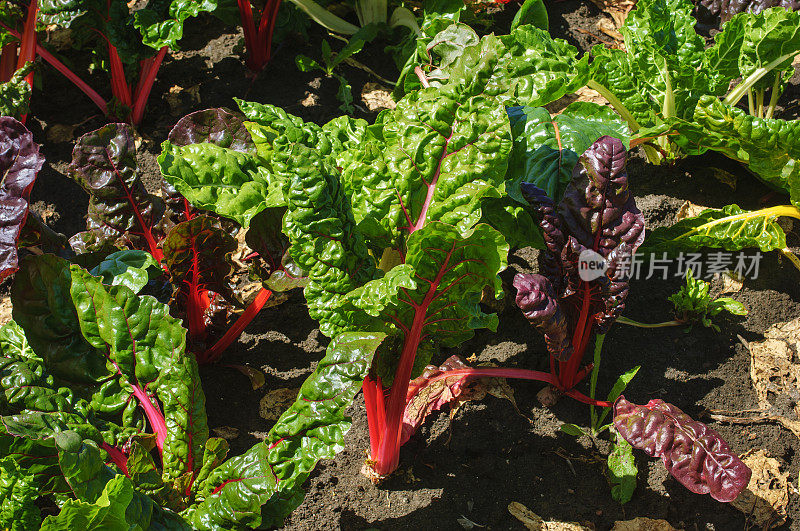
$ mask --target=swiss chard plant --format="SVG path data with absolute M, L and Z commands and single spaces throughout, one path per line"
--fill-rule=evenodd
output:
M 258 258 L 265 285 L 248 304 L 233 324 L 223 333 L 229 310 L 242 304 L 231 283 L 231 276 L 234 271 L 231 255 L 239 247 L 234 235 L 239 229 L 236 223 L 221 220 L 202 211 L 203 204 L 193 205 L 175 189 L 165 184 L 161 198 L 147 191 L 140 178 L 132 129 L 127 124 L 110 124 L 79 138 L 73 152 L 73 160 L 68 172 L 90 195 L 87 230 L 70 238 L 73 249 L 80 253 L 106 254 L 119 249 L 141 249 L 147 251 L 162 268 L 174 291 L 172 308 L 175 315 L 185 318 L 190 338 L 190 348 L 202 363 L 216 361 L 271 298 L 276 285 L 278 292 L 291 289 L 291 282 L 284 281 L 268 288 L 271 276 L 287 275 L 282 248 L 288 246 L 279 235 L 280 219 L 263 215 L 249 225 L 254 237 L 247 239 L 255 246 L 253 259 Z M 255 153 L 255 146 L 239 118 L 223 110 L 195 112 L 178 122 L 168 137 L 176 144 L 206 143 L 244 157 L 245 152 Z M 297 275 L 297 283 L 302 284 L 302 274 L 289 266 L 288 270 Z M 228 187 L 227 194 L 238 195 Z
M 32 0 L 26 3 L 3 2 L 0 6 L 0 115 L 18 118 L 24 123 L 28 110 L 28 104 L 33 81 L 32 63 L 36 58 L 37 37 L 36 33 L 39 9 L 38 0 Z
M 791 61 L 800 50 L 800 14 L 780 8 L 769 9 L 757 14 L 745 13 L 737 15 L 723 25 L 712 46 L 706 48 L 704 41 L 694 30 L 693 4 L 686 0 L 652 0 L 637 4 L 621 31 L 624 35 L 627 53 L 598 46 L 593 49 L 592 75 L 589 86 L 601 92 L 629 123 L 633 131 L 649 136 L 666 129 L 674 134 L 658 137 L 647 155 L 652 162 L 715 150 L 743 163 L 760 178 L 777 189 L 788 190 L 788 172 L 794 171 L 794 147 L 789 139 L 793 122 L 772 119 L 778 99 L 791 75 Z M 735 106 L 747 96 L 749 114 Z M 770 139 L 762 132 L 765 128 L 778 133 Z
M 70 0 L 63 2 L 44 2 L 40 7 L 40 16 L 42 23 L 70 29 L 80 48 L 94 51 L 100 59 L 102 68 L 109 72 L 111 84 L 111 98 L 102 96 L 43 45 L 35 45 L 37 55 L 66 77 L 98 106 L 102 113 L 110 118 L 127 121 L 135 125 L 141 124 L 147 102 L 159 69 L 169 49 L 177 50 L 179 41 L 183 34 L 183 24 L 187 18 L 196 16 L 200 13 L 212 11 L 216 8 L 216 0 L 176 0 L 149 3 L 144 7 L 132 12 L 127 3 L 108 0 Z M 19 32 L 11 31 L 12 35 L 19 37 Z
M 742 209 L 734 204 L 718 209 L 710 208 L 702 210 L 699 214 L 682 219 L 670 226 L 656 228 L 649 234 L 642 247 L 642 253 L 657 253 L 672 256 L 682 251 L 693 251 L 705 248 L 714 248 L 735 251 L 746 249 L 758 249 L 763 252 L 779 251 L 800 271 L 800 260 L 787 246 L 785 232 L 777 219 L 782 217 L 800 218 L 797 195 L 800 189 L 792 189 L 792 204 L 780 205 L 751 211 Z
M 227 442 L 209 437 L 204 397 L 194 356 L 186 351 L 186 331 L 167 307 L 151 296 L 137 294 L 147 281 L 149 264 L 144 251 L 122 251 L 90 272 L 50 253 L 26 258 L 15 278 L 12 293 L 14 321 L 0 328 L 0 445 L 4 458 L 0 462 L 0 501 L 12 494 L 16 502 L 13 517 L 22 522 L 38 523 L 37 497 L 57 499 L 61 512 L 44 520 L 42 529 L 61 529 L 90 524 L 112 528 L 222 529 L 276 525 L 303 499 L 300 487 L 318 459 L 329 458 L 342 448 L 341 437 L 350 425 L 342 413 L 358 389 L 380 335 L 342 336 L 331 344 L 326 355 L 301 389 L 297 400 L 273 427 L 265 439 L 242 456 L 227 458 Z M 4 526 L 12 515 L 2 511 Z
M 724 24 L 713 45 L 707 48 L 703 38 L 694 30 L 693 4 L 688 0 L 649 0 L 637 3 L 622 29 L 626 51 L 595 46 L 591 53 L 578 60 L 576 49 L 529 26 L 519 26 L 507 35 L 468 39 L 453 25 L 438 35 L 444 45 L 431 48 L 431 64 L 419 64 L 418 75 L 422 85 L 438 85 L 469 77 L 471 69 L 483 54 L 496 53 L 502 58 L 489 86 L 512 105 L 545 105 L 586 85 L 600 92 L 628 124 L 632 133 L 642 138 L 648 159 L 656 164 L 713 149 L 743 163 L 762 180 L 778 190 L 788 191 L 797 169 L 796 123 L 773 118 L 779 97 L 791 76 L 791 61 L 800 50 L 800 13 L 776 7 L 759 13 L 741 13 Z M 748 112 L 736 106 L 745 96 L 748 102 Z
M 422 379 L 424 369 L 440 346 L 454 346 L 471 337 L 475 328 L 497 326 L 497 316 L 485 314 L 478 306 L 483 288 L 501 289 L 497 274 L 504 266 L 508 248 L 499 232 L 481 222 L 481 198 L 500 196 L 511 148 L 511 135 L 504 105 L 496 98 L 483 94 L 485 79 L 479 75 L 473 82 L 444 90 L 428 89 L 405 97 L 395 110 L 382 113 L 373 127 L 360 120 L 339 118 L 323 126 L 307 123 L 272 106 L 239 102 L 261 157 L 239 161 L 241 197 L 260 189 L 262 196 L 242 203 L 199 200 L 204 196 L 225 192 L 218 173 L 209 171 L 208 163 L 229 155 L 207 144 L 178 149 L 166 142 L 160 160 L 164 177 L 193 202 L 235 220 L 254 208 L 266 210 L 283 206 L 283 230 L 290 240 L 289 256 L 308 276 L 305 294 L 311 316 L 318 320 L 324 335 L 380 333 L 386 336 L 369 362 L 369 371 L 362 380 L 370 427 L 372 453 L 367 467 L 372 477 L 383 477 L 398 467 L 399 448 L 429 412 L 450 401 L 427 402 L 430 386 L 459 388 L 469 379 L 485 375 L 530 374 L 524 369 L 472 369 L 454 365 Z M 252 164 L 284 182 L 282 195 L 272 194 Z
M 612 406 L 610 401 L 602 402 L 578 393 L 575 388 L 593 369 L 582 363 L 594 333 L 599 335 L 598 344 L 602 345 L 602 337 L 623 310 L 628 291 L 629 261 L 644 239 L 644 219 L 627 187 L 626 150 L 621 140 L 602 136 L 580 158 L 563 198 L 557 204 L 535 185 L 523 183 L 520 188 L 542 224 L 546 248 L 540 257 L 540 274 L 519 274 L 515 277 L 516 301 L 526 318 L 544 334 L 550 360 L 551 373 L 539 379 L 550 383 L 554 392 L 568 395 L 595 406 Z M 636 406 L 620 395 L 614 402 L 614 426 L 621 436 L 636 448 L 645 450 L 651 456 L 661 457 L 671 474 L 692 492 L 709 494 L 719 501 L 732 501 L 749 481 L 750 471 L 713 429 L 691 419 L 674 406 L 654 399 L 645 406 Z
M 453 347 L 472 336 L 474 328 L 495 328 L 498 317 L 484 313 L 479 304 L 484 287 L 500 295 L 498 272 L 504 268 L 508 246 L 500 232 L 483 222 L 485 200 L 503 197 L 514 139 L 504 103 L 512 90 L 496 81 L 508 58 L 486 52 L 468 77 L 410 93 L 392 111 L 381 112 L 374 125 L 342 117 L 322 126 L 306 122 L 272 106 L 239 101 L 258 154 L 238 158 L 231 151 L 200 143 L 180 148 L 167 141 L 159 161 L 166 180 L 193 204 L 246 224 L 256 213 L 284 207 L 283 230 L 290 242 L 288 254 L 308 278 L 304 291 L 310 315 L 319 321 L 321 333 L 336 338 L 344 334 L 380 333 L 385 336 L 377 347 L 362 384 L 368 418 L 371 452 L 364 471 L 377 482 L 399 466 L 399 449 L 429 413 L 457 400 L 470 381 L 484 376 L 511 377 L 542 381 L 586 403 L 609 408 L 613 404 L 585 396 L 575 387 L 592 369 L 580 362 L 595 331 L 606 331 L 623 307 L 628 287 L 623 265 L 644 239 L 644 221 L 627 189 L 625 145 L 607 136 L 592 144 L 581 157 L 557 211 L 554 202 L 533 185 L 519 184 L 521 195 L 530 204 L 545 233 L 544 267 L 553 280 L 540 275 L 517 276 L 518 301 L 531 320 L 545 329 L 552 358 L 552 373 L 514 368 L 472 368 L 453 358 L 440 366 L 427 366 L 440 347 Z M 728 501 L 746 485 L 750 471 L 732 454 L 715 476 L 698 479 L 696 472 L 677 473 L 683 483 L 698 482 L 707 487 L 691 487 Z M 580 251 L 590 251 L 610 264 L 607 274 L 584 282 L 578 273 Z M 235 176 L 238 194 L 231 194 L 223 179 Z M 708 459 L 710 468 L 724 453 L 720 439 L 719 452 Z M 681 425 L 665 419 L 665 429 L 682 429 Z M 706 450 L 706 440 L 696 440 L 695 451 Z M 225 161 L 226 172 L 214 169 L 217 161 Z

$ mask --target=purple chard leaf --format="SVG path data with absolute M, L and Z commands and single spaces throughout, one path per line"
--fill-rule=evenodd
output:
M 32 135 L 23 124 L 11 117 L 3 116 L 0 120 L 0 174 L 2 178 L 0 185 L 0 279 L 4 278 L 18 270 L 17 242 L 29 211 L 28 199 L 38 172 L 42 167 L 45 159 L 39 152 L 39 147 L 32 139 Z
M 572 173 L 572 179 L 558 205 L 539 188 L 529 183 L 521 183 L 521 191 L 542 228 L 546 247 L 540 256 L 540 275 L 517 275 L 513 284 L 518 290 L 516 302 L 530 322 L 544 333 L 550 355 L 561 362 L 557 373 L 552 369 L 562 391 L 572 389 L 586 373 L 579 368 L 593 332 L 605 333 L 623 308 L 628 291 L 628 273 L 623 263 L 631 258 L 644 238 L 644 219 L 628 189 L 626 166 L 627 153 L 621 140 L 604 135 L 591 145 L 581 156 Z M 589 261 L 602 265 L 602 270 L 581 270 Z
M 694 420 L 675 406 L 658 399 L 652 399 L 644 406 L 633 404 L 620 395 L 614 405 L 614 425 L 621 436 L 636 448 L 645 451 L 649 456 L 661 458 L 670 474 L 693 493 L 708 494 L 718 501 L 727 502 L 733 501 L 749 483 L 751 471 L 732 451 L 719 434 L 704 424 Z

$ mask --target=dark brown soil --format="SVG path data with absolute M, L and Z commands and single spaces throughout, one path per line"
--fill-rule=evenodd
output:
M 369 444 L 362 397 L 349 409 L 354 421 L 344 450 L 337 458 L 320 463 L 307 484 L 307 499 L 286 522 L 286 529 L 463 529 L 467 520 L 489 529 L 523 529 L 507 510 L 508 503 L 518 501 L 546 519 L 590 522 L 600 529 L 609 529 L 615 520 L 644 516 L 667 519 L 676 527 L 690 529 L 743 529 L 746 517 L 735 508 L 687 491 L 668 475 L 660 462 L 638 453 L 638 487 L 632 501 L 623 507 L 612 500 L 604 471 L 605 442 L 596 447 L 587 437 L 576 439 L 558 431 L 563 422 L 588 425 L 588 407 L 565 398 L 551 410 L 541 407 L 535 398 L 541 384 L 511 382 L 519 412 L 506 400 L 491 397 L 460 407 L 451 420 L 446 413 L 435 414 L 402 450 L 400 471 L 378 487 L 359 474 Z M 800 315 L 800 287 L 797 270 L 775 253 L 764 256 L 759 277 L 732 296 L 746 304 L 750 312 L 746 319 L 721 319 L 721 333 L 700 327 L 687 334 L 680 327 L 647 331 L 616 325 L 606 338 L 598 389 L 604 394 L 619 374 L 637 365 L 643 366 L 625 394 L 640 404 L 651 398 L 664 398 L 698 418 L 706 408 L 745 409 L 756 406 L 749 375 L 749 355 L 739 339 L 757 340 L 768 326 Z M 213 106 L 235 107 L 232 97 L 276 104 L 303 118 L 322 123 L 339 114 L 335 80 L 299 72 L 293 63 L 296 53 L 319 56 L 318 45 L 296 40 L 281 44 L 271 65 L 253 81 L 249 80 L 241 56 L 233 51 L 242 35 L 209 17 L 188 22 L 183 52 L 167 59 L 159 74 L 141 131 L 140 163 L 149 184 L 158 182 L 156 158 L 171 126 L 185 112 Z M 329 340 L 321 335 L 307 313 L 301 293 L 294 293 L 286 304 L 264 310 L 225 357 L 225 361 L 259 368 L 266 373 L 266 386 L 254 392 L 242 374 L 223 366 L 202 368 L 211 428 L 234 427 L 240 434 L 231 440 L 232 453 L 240 453 L 264 437 L 272 424 L 259 416 L 259 402 L 270 389 L 299 387 L 322 356 Z M 104 123 L 87 99 L 53 70 L 44 69 L 43 92 L 35 92 L 30 125 L 48 160 L 33 193 L 37 211 L 50 213 L 51 226 L 69 235 L 81 230 L 88 199 L 64 173 L 70 158 L 71 140 L 47 140 L 56 125 L 74 126 L 74 138 Z M 671 222 L 684 199 L 712 207 L 735 202 L 745 208 L 756 208 L 769 191 L 729 162 L 710 156 L 686 160 L 677 168 L 653 168 L 636 157 L 630 162 L 631 186 L 651 228 Z M 498 332 L 480 331 L 458 350 L 441 353 L 438 362 L 455 352 L 501 365 L 546 369 L 545 344 L 512 305 L 502 312 Z M 738 452 L 765 447 L 797 480 L 800 443 L 791 433 L 774 425 L 732 426 L 710 422 Z M 595 25 L 600 12 L 592 4 L 569 0 L 548 4 L 552 32 L 584 50 L 599 42 Z M 671 319 L 668 297 L 682 284 L 681 278 L 633 281 L 625 315 L 645 323 Z M 507 283 L 516 271 L 534 271 L 537 252 L 525 249 L 515 252 L 503 277 Z M 397 76 L 377 45 L 357 58 L 388 79 Z M 184 94 L 173 111 L 164 96 L 174 84 L 187 89 L 198 85 L 199 103 Z M 359 69 L 344 67 L 357 99 L 364 82 L 377 81 Z M 715 167 L 739 176 L 735 192 L 714 179 Z M 800 502 L 792 495 L 786 529 L 800 523 Z M 500 33 L 506 28 L 510 16 L 501 13 L 496 22 Z M 791 245 L 798 246 L 797 227 L 787 226 Z M 95 87 L 108 87 L 102 74 L 90 78 Z M 314 94 L 318 104 L 308 107 L 299 103 Z M 325 34 L 314 28 L 310 42 L 317 43 Z M 357 116 L 372 119 L 375 115 L 358 109 Z M 794 87 L 783 100 L 795 101 Z

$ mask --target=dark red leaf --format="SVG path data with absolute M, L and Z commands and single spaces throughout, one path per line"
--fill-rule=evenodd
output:
M 694 493 L 709 494 L 715 499 L 722 502 L 732 501 L 749 483 L 751 471 L 732 451 L 718 433 L 699 421 L 694 420 L 674 405 L 655 399 L 644 406 L 633 404 L 620 395 L 614 405 L 614 424 L 620 435 L 636 448 L 643 450 L 652 457 L 660 457 L 668 470 L 678 481 Z
M 45 159 L 39 152 L 39 147 L 32 139 L 32 135 L 23 124 L 11 117 L 3 116 L 0 120 L 0 174 L 3 178 L 0 182 L 0 279 L 4 278 L 18 270 L 18 261 L 17 242 L 28 213 L 28 200 L 37 174 L 42 167 Z

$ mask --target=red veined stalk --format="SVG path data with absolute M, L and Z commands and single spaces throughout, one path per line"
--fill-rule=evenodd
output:
M 260 72 L 268 64 L 272 57 L 272 40 L 281 0 L 267 0 L 261 12 L 258 26 L 256 26 L 250 0 L 237 0 L 244 34 L 247 53 L 246 66 L 254 73 Z
M 140 61 L 139 80 L 135 88 L 127 82 L 123 64 L 117 49 L 105 35 L 99 34 L 106 41 L 109 58 L 112 96 L 121 104 L 131 109 L 130 115 L 123 118 L 133 125 L 139 125 L 143 119 L 145 107 L 148 100 L 158 72 L 167 52 L 166 46 L 157 51 L 154 56 Z M 22 34 L 12 28 L 6 27 L 12 35 L 21 40 L 21 50 L 17 64 L 18 69 L 28 61 L 33 61 L 37 54 L 46 62 L 56 69 L 92 100 L 105 116 L 109 116 L 109 103 L 87 83 L 49 52 L 36 42 L 35 33 L 35 23 L 38 10 L 36 0 L 33 0 L 29 7 L 25 29 Z M 3 47 L 0 59 L 0 81 L 7 81 L 11 74 L 5 74 L 13 65 L 13 59 L 8 59 L 18 45 L 14 44 Z M 32 73 L 25 79 L 32 85 Z
M 255 317 L 261 310 L 272 295 L 272 291 L 262 288 L 256 297 L 242 314 L 225 334 L 209 349 L 197 360 L 201 363 L 210 363 L 217 362 L 223 353 L 241 334 L 246 327 Z
M 38 5 L 37 0 L 31 0 L 28 6 L 21 34 L 14 28 L 2 25 L 13 36 L 20 41 L 7 44 L 0 51 L 0 83 L 9 82 L 15 71 L 22 68 L 26 63 L 35 61 L 37 44 L 36 33 L 36 26 L 38 15 Z M 33 71 L 24 78 L 28 85 L 32 88 L 33 84 Z M 20 120 L 24 124 L 27 116 L 23 115 Z
M 428 290 L 418 303 L 404 289 L 400 301 L 410 306 L 413 311 L 413 317 L 409 325 L 395 319 L 395 324 L 404 333 L 403 344 L 397 369 L 387 398 L 380 379 L 373 374 L 367 376 L 362 385 L 369 424 L 371 452 L 370 463 L 373 471 L 379 476 L 385 476 L 397 469 L 404 411 L 411 398 L 409 388 L 411 375 L 419 346 L 426 336 L 424 329 L 434 315 L 429 314 L 429 310 L 438 297 L 455 284 L 442 285 L 445 274 L 454 268 L 460 258 L 454 255 L 456 248 L 455 242 L 450 250 L 438 249 L 444 255 L 434 278 L 418 279 L 428 283 Z M 562 388 L 566 394 L 588 404 L 610 407 L 611 403 L 596 401 L 571 388 L 591 369 L 578 370 L 582 356 L 575 352 L 574 372 L 559 374 L 519 369 L 485 368 L 447 371 L 440 377 L 461 376 L 465 378 L 492 377 L 507 377 L 542 381 Z M 427 192 L 416 219 L 400 198 L 400 207 L 405 219 L 407 234 L 412 234 L 425 226 L 428 212 L 433 200 L 444 160 L 448 155 L 448 146 L 451 136 L 445 139 L 443 152 L 430 182 L 426 182 Z M 591 291 L 588 284 L 584 288 L 584 298 L 581 309 L 580 325 L 575 330 L 576 344 L 582 344 L 584 350 L 588 343 L 595 317 L 591 312 Z M 571 382 L 568 386 L 562 385 L 563 381 Z M 401 259 L 405 263 L 405 255 L 401 253 Z

